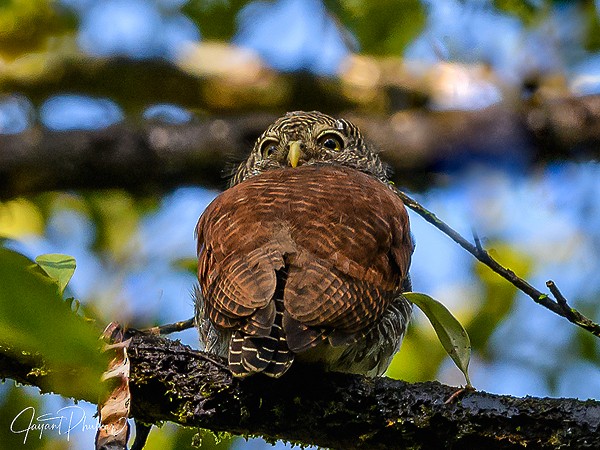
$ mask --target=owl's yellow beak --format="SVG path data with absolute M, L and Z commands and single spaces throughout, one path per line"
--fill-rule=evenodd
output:
M 302 155 L 302 145 L 301 141 L 293 141 L 289 143 L 289 150 L 287 156 L 288 161 L 291 167 L 296 168 Z

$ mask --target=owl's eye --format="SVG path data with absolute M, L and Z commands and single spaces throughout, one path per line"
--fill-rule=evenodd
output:
M 271 156 L 277 151 L 278 147 L 279 141 L 273 138 L 269 138 L 262 142 L 260 146 L 260 151 L 261 155 L 265 158 L 267 158 Z
M 327 132 L 320 136 L 319 135 L 318 141 L 319 145 L 334 151 L 341 151 L 344 147 L 344 141 L 340 135 L 336 133 L 331 132 Z

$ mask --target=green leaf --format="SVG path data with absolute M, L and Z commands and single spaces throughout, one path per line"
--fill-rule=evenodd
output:
M 473 260 L 472 269 L 480 286 L 480 301 L 475 314 L 466 327 L 471 340 L 473 349 L 486 356 L 489 351 L 489 340 L 499 324 L 510 314 L 517 297 L 518 289 L 506 281 L 488 267 Z M 510 267 L 514 272 L 519 274 L 526 279 L 532 268 L 533 264 L 530 257 L 514 247 L 500 241 L 487 241 L 490 253 L 495 253 L 494 257 L 505 267 Z
M 470 359 L 471 349 L 470 339 L 465 329 L 460 323 L 444 305 L 426 294 L 409 292 L 401 294 L 407 299 L 421 309 L 431 323 L 442 345 L 454 362 L 464 375 L 468 386 L 472 386 L 468 374 L 468 367 Z
M 63 300 L 54 281 L 38 270 L 32 272 L 31 267 L 38 268 L 33 262 L 21 254 L 5 248 L 0 249 L 0 347 L 14 356 L 24 353 L 40 354 L 45 361 L 44 372 L 48 374 L 51 389 L 60 390 L 63 394 L 92 401 L 96 400 L 101 388 L 99 380 L 108 363 L 108 356 L 100 351 L 101 343 L 98 339 L 101 331 L 70 310 L 69 304 Z M 72 376 L 64 377 L 65 370 L 71 372 Z
M 181 258 L 176 260 L 172 262 L 173 267 L 180 270 L 184 270 L 194 275 L 196 275 L 198 271 L 198 258 Z
M 181 11 L 197 24 L 202 32 L 203 39 L 227 41 L 231 40 L 237 29 L 238 13 L 248 2 L 244 0 L 229 0 L 225 1 L 219 0 L 188 0 Z
M 44 254 L 36 257 L 35 261 L 40 268 L 53 280 L 58 283 L 60 293 L 62 294 L 75 271 L 76 267 L 76 261 L 72 256 L 61 254 Z
M 599 10 L 596 2 L 586 2 L 583 7 L 583 14 L 584 12 L 583 20 L 581 20 L 584 31 L 584 45 L 586 51 L 593 52 L 597 52 L 600 48 L 600 25 Z
M 546 14 L 545 14 L 550 8 L 548 7 L 547 2 L 540 2 L 529 0 L 494 0 L 493 3 L 498 10 L 512 15 L 518 18 L 526 25 L 531 25 L 542 20 Z
M 426 8 L 420 0 L 381 0 L 376 2 L 364 0 L 345 0 L 339 1 L 325 0 L 325 4 L 328 10 L 334 17 L 338 18 L 344 28 L 348 28 L 356 37 L 360 45 L 361 52 L 379 55 L 400 55 L 404 50 L 424 29 L 426 21 Z

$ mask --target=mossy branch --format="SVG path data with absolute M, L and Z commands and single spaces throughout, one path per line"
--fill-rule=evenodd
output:
M 278 439 L 333 448 L 356 449 L 416 448 L 423 449 L 439 449 L 442 442 L 445 447 L 501 449 L 534 448 L 600 448 L 600 402 L 565 399 L 516 398 L 479 392 L 466 392 L 446 404 L 457 389 L 436 382 L 410 383 L 383 378 L 371 379 L 359 376 L 333 373 L 305 372 L 296 368 L 277 381 L 256 376 L 243 380 L 234 379 L 224 366 L 178 342 L 151 335 L 135 335 L 128 350 L 131 366 L 130 381 L 133 417 L 147 424 L 157 424 L 168 421 L 191 427 L 198 427 L 248 436 L 262 436 L 271 441 Z M 14 378 L 20 382 L 40 386 L 44 392 L 52 389 L 46 383 L 48 375 L 32 369 L 43 364 L 42 358 L 30 357 L 24 360 L 0 352 L 0 377 Z

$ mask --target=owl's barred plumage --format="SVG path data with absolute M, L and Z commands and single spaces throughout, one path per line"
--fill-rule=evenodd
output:
M 399 347 L 411 314 L 411 305 L 400 293 L 410 290 L 409 268 L 413 247 L 406 208 L 389 186 L 385 167 L 377 155 L 364 141 L 359 129 L 348 121 L 316 112 L 293 112 L 279 119 L 260 136 L 247 160 L 241 164 L 228 189 L 209 205 L 197 224 L 199 264 L 198 273 L 201 291 L 196 302 L 196 318 L 204 347 L 208 351 L 228 358 L 230 371 L 238 377 L 260 372 L 273 377 L 281 377 L 295 360 L 322 365 L 325 369 L 373 376 L 383 374 Z

